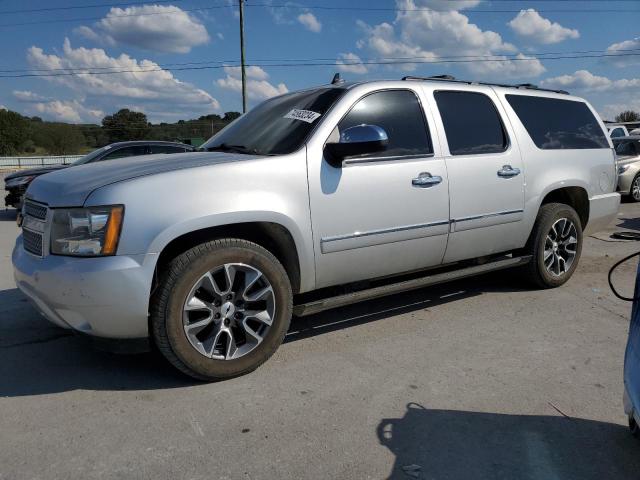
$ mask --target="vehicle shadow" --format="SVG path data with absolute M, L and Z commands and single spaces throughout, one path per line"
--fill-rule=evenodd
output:
M 621 222 L 616 225 L 619 229 L 633 230 L 640 231 L 640 218 L 636 217 L 631 217 L 629 218 L 620 218 Z
M 11 208 L 9 209 L 0 210 L 0 221 L 10 221 L 15 222 L 16 220 L 18 210 Z
M 533 416 L 430 409 L 415 403 L 409 403 L 402 419 L 382 419 L 377 428 L 378 441 L 395 455 L 395 461 L 389 479 L 435 479 L 466 480 L 499 479 L 566 480 L 637 479 L 640 471 L 640 443 L 633 438 L 626 427 L 609 423 L 557 416 Z
M 50 324 L 34 309 L 18 289 L 0 291 L 0 397 L 46 394 L 79 389 L 98 390 L 147 390 L 185 387 L 200 384 L 174 370 L 158 353 L 130 355 L 117 355 L 95 350 L 87 339 Z M 510 291 L 528 288 L 509 272 L 498 273 L 378 299 L 302 318 L 294 318 L 289 332 L 285 339 L 287 343 L 393 316 L 467 298 L 491 291 Z

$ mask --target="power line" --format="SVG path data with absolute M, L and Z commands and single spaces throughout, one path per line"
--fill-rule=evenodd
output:
M 78 72 L 90 73 L 85 70 L 97 71 L 110 70 L 122 68 L 117 66 L 100 67 L 87 65 L 63 68 L 45 69 L 30 68 L 18 69 L 0 69 L 0 73 L 65 72 L 69 73 Z M 251 62 L 260 66 L 270 67 L 271 62 L 334 62 L 339 65 L 359 65 L 357 61 L 353 63 L 336 63 L 343 60 L 332 57 L 318 57 L 316 58 L 264 59 L 255 59 Z M 609 56 L 620 56 L 617 52 L 640 52 L 638 49 L 621 49 L 615 50 L 615 54 L 607 50 L 582 50 L 574 51 L 542 52 L 535 54 L 536 58 L 542 60 L 551 55 L 575 55 L 599 53 L 604 54 L 612 54 Z M 236 58 L 226 60 L 213 60 L 167 63 L 156 64 L 158 68 L 169 70 L 173 67 L 195 65 L 218 64 L 222 67 L 236 67 Z M 453 55 L 441 56 L 438 60 L 453 59 L 486 59 L 490 61 L 494 59 L 511 58 L 517 58 L 521 53 L 490 55 Z M 408 56 L 406 57 L 391 57 L 361 58 L 360 61 L 422 60 L 434 58 L 427 56 Z
M 411 8 L 343 6 L 274 4 L 263 3 L 259 4 L 245 4 L 247 8 L 293 9 L 302 10 L 350 11 L 367 12 L 437 12 L 437 10 L 426 8 Z M 228 8 L 237 8 L 232 4 L 219 5 L 186 9 L 170 12 L 152 12 L 128 14 L 111 14 L 109 18 L 180 14 L 186 12 L 192 12 Z M 536 9 L 540 13 L 640 13 L 640 9 L 582 9 L 573 8 L 569 9 Z M 105 17 L 85 17 L 81 18 L 61 19 L 53 19 L 25 22 L 0 24 L 0 27 L 25 26 L 29 25 L 74 22 L 81 22 L 99 20 Z M 471 9 L 463 11 L 468 14 L 481 13 L 519 13 L 524 9 Z
M 20 73 L 55 72 L 72 73 L 76 72 L 89 73 L 96 71 L 109 71 L 121 68 L 117 66 L 102 67 L 89 65 L 63 68 L 45 69 L 0 69 L 0 73 Z M 251 62 L 255 65 L 269 67 L 272 62 L 286 63 L 295 62 L 334 62 L 338 65 L 358 65 L 359 61 L 350 61 L 353 63 L 337 63 L 345 61 L 331 57 L 321 57 L 317 58 L 271 59 L 255 59 Z M 578 55 L 595 53 L 608 54 L 612 56 L 620 56 L 617 52 L 640 52 L 640 49 L 618 49 L 614 55 L 611 51 L 595 50 L 566 51 L 556 52 L 541 52 L 534 55 L 537 59 L 542 60 L 551 55 L 570 55 L 574 58 L 579 58 Z M 169 63 L 157 64 L 158 69 L 172 70 L 170 67 L 176 67 L 192 65 L 218 64 L 222 67 L 236 67 L 237 59 L 213 60 Z M 499 55 L 453 55 L 441 56 L 438 60 L 455 59 L 484 59 L 488 61 L 506 58 L 517 58 L 521 53 Z M 360 61 L 392 61 L 411 60 L 411 64 L 414 60 L 433 59 L 433 57 L 425 56 L 408 56 L 406 57 L 389 57 L 361 58 Z M 117 70 L 112 73 L 121 73 Z
M 247 67 L 253 66 L 262 67 L 286 67 L 337 66 L 370 65 L 392 65 L 415 64 L 452 64 L 461 63 L 494 62 L 529 61 L 595 58 L 640 56 L 640 53 L 626 53 L 623 54 L 566 55 L 550 56 L 540 58 L 536 56 L 507 58 L 475 59 L 467 59 L 409 60 L 369 61 L 351 62 L 347 61 L 319 62 L 279 63 L 256 63 L 246 64 Z M 162 68 L 127 70 L 111 71 L 62 72 L 47 74 L 32 73 L 9 75 L 0 75 L 0 78 L 50 77 L 92 75 L 104 75 L 128 73 L 145 73 L 163 71 L 173 71 L 200 70 L 219 69 L 227 67 L 239 67 L 239 65 L 216 65 L 170 68 Z
M 0 11 L 0 14 L 10 14 L 33 13 L 53 11 L 72 10 L 78 9 L 101 8 L 110 8 L 124 6 L 147 5 L 151 5 L 148 0 L 144 1 L 134 1 L 122 3 L 106 4 L 81 5 L 57 7 L 49 7 L 33 9 L 13 10 L 8 10 Z M 180 2 L 185 0 L 153 0 L 153 4 L 162 3 L 167 3 Z

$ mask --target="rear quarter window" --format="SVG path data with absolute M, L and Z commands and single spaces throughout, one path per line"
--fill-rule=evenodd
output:
M 538 148 L 545 150 L 568 149 L 589 149 L 610 148 L 606 136 L 592 112 L 584 102 L 552 98 L 523 95 L 506 95 L 507 100 L 524 126 L 533 141 Z

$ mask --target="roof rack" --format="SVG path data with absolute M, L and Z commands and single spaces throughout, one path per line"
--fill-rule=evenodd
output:
M 543 91 L 569 95 L 569 91 L 561 90 L 541 88 L 531 83 L 513 84 L 505 84 L 488 82 L 484 82 L 463 80 L 459 80 L 450 75 L 437 75 L 426 77 L 416 76 L 406 76 L 401 79 L 404 81 L 412 80 L 429 81 L 440 81 L 473 85 L 495 86 L 509 88 L 523 89 Z

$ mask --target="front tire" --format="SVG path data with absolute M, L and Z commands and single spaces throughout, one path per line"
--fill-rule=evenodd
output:
M 629 193 L 630 195 L 629 197 L 632 201 L 636 202 L 640 202 L 640 173 L 638 173 L 634 178 L 631 184 Z
M 542 288 L 553 288 L 564 284 L 573 274 L 577 266 L 582 251 L 583 234 L 580 220 L 574 209 L 566 204 L 550 203 L 541 206 L 532 232 L 524 253 L 532 256 L 531 262 L 525 267 L 525 276 L 536 285 Z
M 193 378 L 208 381 L 227 379 L 254 371 L 273 354 L 282 342 L 289 327 L 292 311 L 292 292 L 287 273 L 275 256 L 257 244 L 239 239 L 221 239 L 201 244 L 174 258 L 162 272 L 151 302 L 151 329 L 154 341 L 160 351 L 174 367 Z

